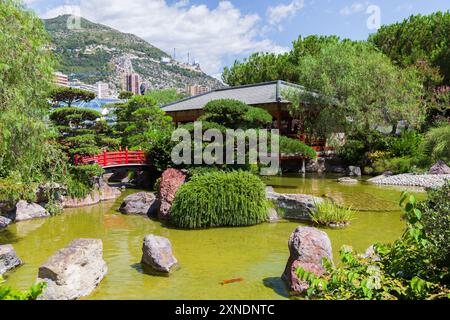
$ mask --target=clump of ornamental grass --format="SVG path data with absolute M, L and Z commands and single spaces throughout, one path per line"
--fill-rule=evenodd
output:
M 240 171 L 225 172 L 219 171 L 193 176 L 191 180 L 180 187 L 176 194 L 174 202 L 171 210 L 171 223 L 177 227 L 187 229 L 194 229 L 216 227 L 227 227 L 255 225 L 267 221 L 268 209 L 266 198 L 265 184 L 256 176 L 248 172 Z
M 348 226 L 355 216 L 355 211 L 350 208 L 340 207 L 333 202 L 329 200 L 325 200 L 319 203 L 315 203 L 315 209 L 311 210 L 310 215 L 313 223 L 318 225 L 337 228 L 342 227 Z

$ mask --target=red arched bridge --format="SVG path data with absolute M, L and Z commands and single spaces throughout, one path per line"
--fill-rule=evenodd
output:
M 110 152 L 104 151 L 98 155 L 92 156 L 82 156 L 76 155 L 74 159 L 75 165 L 96 164 L 100 165 L 103 169 L 108 169 L 120 167 L 145 167 L 150 166 L 147 156 L 145 152 L 141 150 L 137 151 L 129 151 L 127 147 L 125 150 L 114 151 Z

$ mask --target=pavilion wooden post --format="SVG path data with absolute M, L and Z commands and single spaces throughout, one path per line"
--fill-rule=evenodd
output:
M 280 131 L 281 134 L 281 105 L 278 101 L 277 106 L 277 127 Z

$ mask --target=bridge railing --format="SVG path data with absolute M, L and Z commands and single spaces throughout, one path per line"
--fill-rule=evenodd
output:
M 77 165 L 94 164 L 98 164 L 102 167 L 106 167 L 119 165 L 136 164 L 148 164 L 147 157 L 144 151 L 129 151 L 127 147 L 125 150 L 114 151 L 110 152 L 104 151 L 100 154 L 92 156 L 75 156 L 74 161 L 76 166 Z

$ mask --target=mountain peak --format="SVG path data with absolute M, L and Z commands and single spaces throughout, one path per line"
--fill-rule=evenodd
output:
M 59 71 L 66 73 L 86 83 L 92 84 L 98 81 L 103 81 L 108 83 L 119 92 L 124 74 L 131 71 L 138 73 L 150 89 L 176 88 L 183 89 L 188 85 L 205 85 L 212 88 L 218 88 L 223 86 L 219 81 L 205 74 L 194 67 L 173 61 L 167 53 L 135 35 L 124 33 L 104 25 L 92 22 L 82 17 L 78 26 L 74 25 L 73 16 L 69 15 L 61 15 L 54 18 L 44 20 L 44 24 L 52 39 L 54 49 L 61 59 Z

